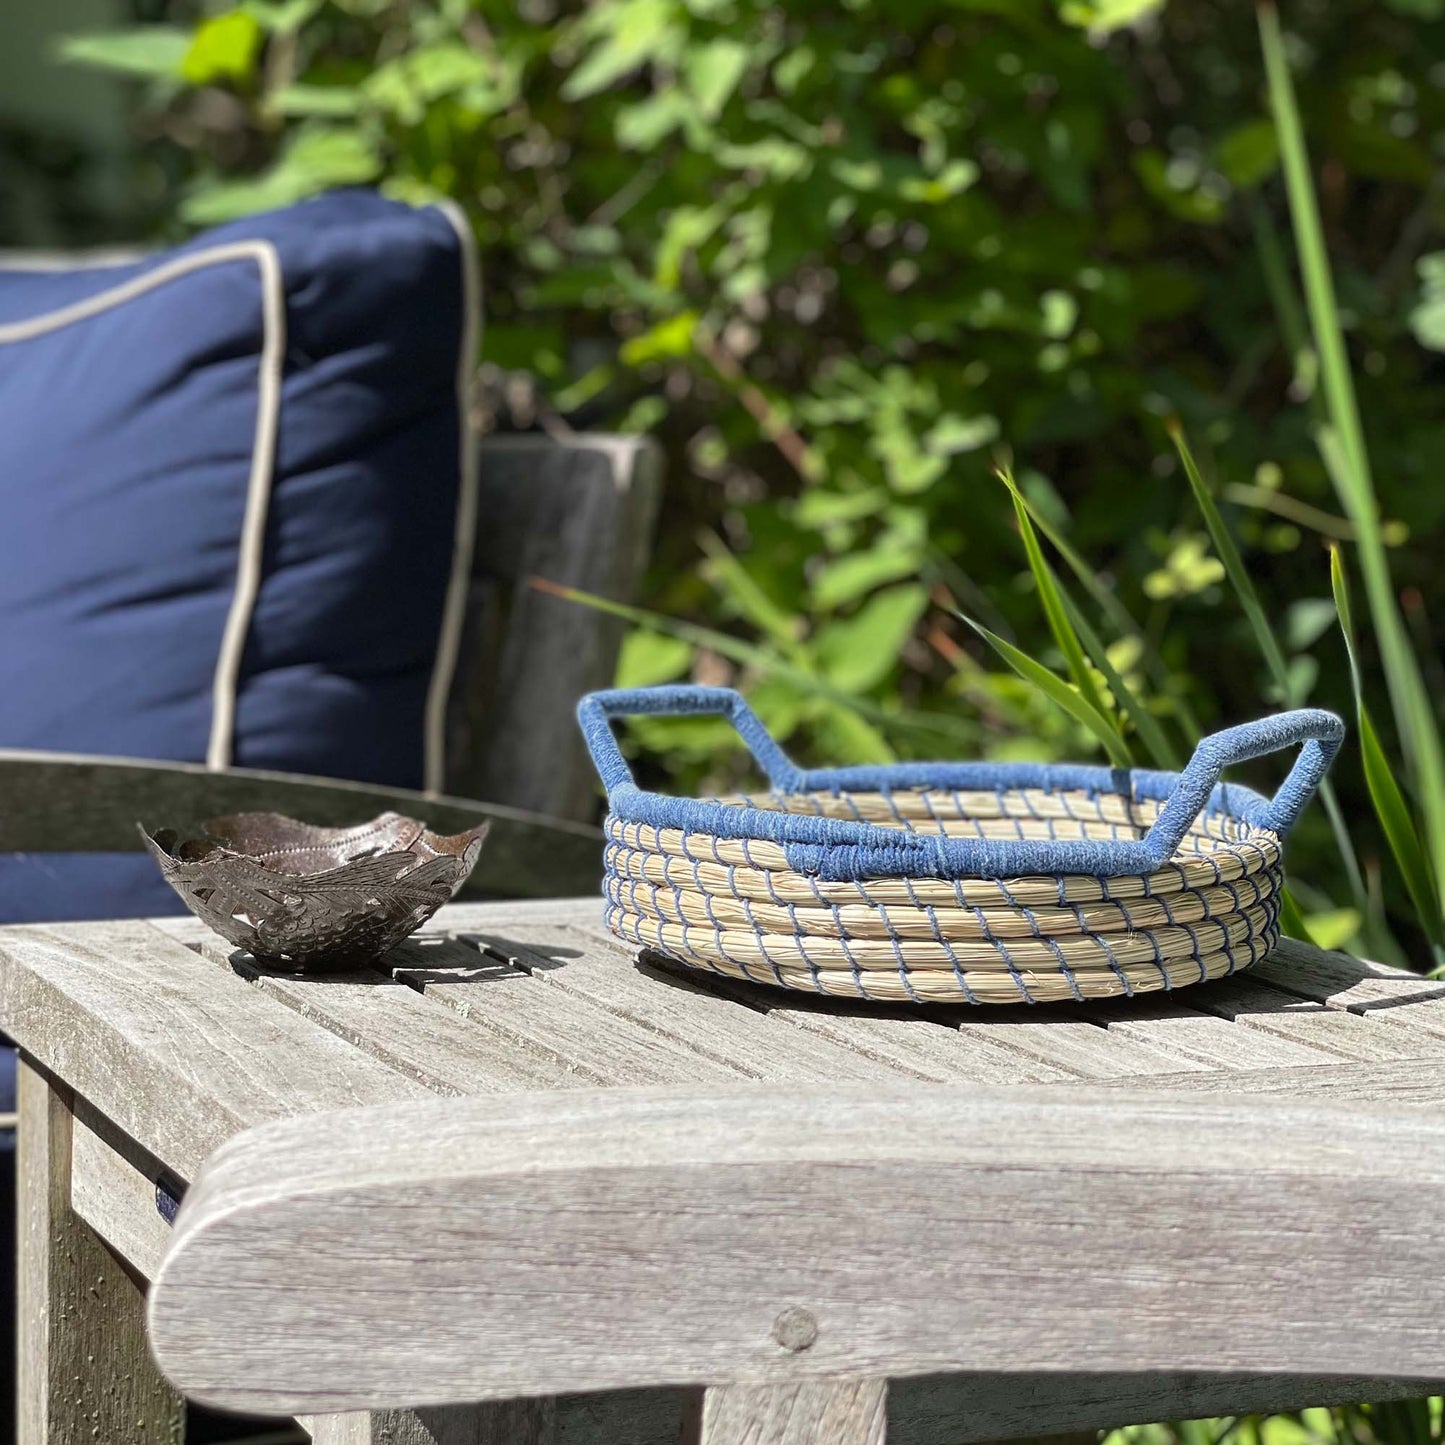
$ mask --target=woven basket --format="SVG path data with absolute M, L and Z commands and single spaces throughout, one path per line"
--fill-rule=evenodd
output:
M 579 706 L 579 719 L 608 796 L 605 896 L 609 926 L 619 937 L 695 967 L 786 988 L 865 999 L 983 1004 L 1083 1000 L 1177 987 L 1232 973 L 1266 956 L 1277 940 L 1282 881 L 1282 839 L 1310 799 L 1344 738 L 1339 717 L 1300 709 L 1204 738 L 1182 774 L 1068 765 L 921 764 L 803 771 L 787 758 L 737 692 L 721 688 L 667 687 L 591 694 Z M 771 784 L 769 793 L 692 800 L 639 790 L 610 730 L 611 718 L 642 713 L 722 714 L 732 721 Z M 1302 744 L 1296 764 L 1273 800 L 1219 778 L 1226 765 Z

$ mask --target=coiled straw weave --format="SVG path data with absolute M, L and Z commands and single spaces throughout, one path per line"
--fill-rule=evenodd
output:
M 1275 833 L 1219 816 L 1197 818 L 1177 855 L 1153 874 L 1116 877 L 1065 875 L 993 879 L 882 878 L 829 882 L 789 869 L 782 847 L 769 842 L 674 830 L 608 819 L 605 887 L 607 924 L 619 937 L 702 968 L 740 978 L 826 994 L 881 1000 L 1008 1003 L 1090 999 L 1170 988 L 1231 973 L 1262 958 L 1277 941 L 1281 846 Z M 1157 816 L 1158 804 L 1027 791 L 972 796 L 919 792 L 716 799 L 718 803 L 872 821 L 902 830 L 988 838 L 1141 837 Z
M 774 986 L 866 1000 L 990 1004 L 1084 1000 L 1165 990 L 1230 974 L 1263 958 L 1276 943 L 1283 887 L 1282 838 L 1308 802 L 1340 744 L 1344 725 L 1330 713 L 1302 709 L 1205 737 L 1181 774 L 1069 766 L 941 764 L 803 771 L 788 759 L 739 695 L 726 689 L 674 687 L 593 694 L 578 707 L 584 734 L 608 793 L 605 894 L 607 923 L 620 938 L 698 968 Z M 700 799 L 673 798 L 639 789 L 611 734 L 610 719 L 630 713 L 719 713 L 730 718 L 772 784 L 767 793 Z M 1302 751 L 1274 799 L 1220 780 L 1223 767 L 1293 745 Z

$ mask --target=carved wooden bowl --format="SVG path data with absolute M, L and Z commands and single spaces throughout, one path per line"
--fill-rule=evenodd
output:
M 174 830 L 141 831 L 149 852 L 190 911 L 231 943 L 262 960 L 301 971 L 343 968 L 381 956 L 417 929 L 456 893 L 476 865 L 488 824 L 448 838 L 431 833 L 422 822 L 391 812 L 346 830 L 319 828 L 273 813 L 244 813 L 209 820 L 204 826 L 207 837 L 181 842 Z

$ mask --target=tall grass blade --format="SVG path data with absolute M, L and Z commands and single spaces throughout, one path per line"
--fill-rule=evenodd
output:
M 1161 769 L 1178 771 L 1182 765 L 1181 755 L 1170 741 L 1154 715 L 1140 699 L 1110 659 L 1105 645 L 1069 594 L 1065 590 L 1062 595 L 1071 621 L 1088 655 L 1103 676 L 1116 701 L 1133 723 L 1154 765 Z
M 1087 729 L 1102 746 L 1115 766 L 1126 769 L 1132 767 L 1132 760 L 1113 723 L 1072 687 L 1019 649 L 964 614 L 958 613 L 959 618 L 976 631 L 1015 672 Z
M 1297 102 L 1275 6 L 1266 2 L 1257 11 L 1271 107 L 1277 132 L 1298 257 L 1329 423 L 1318 435 L 1320 449 L 1343 507 L 1355 527 L 1367 600 L 1378 639 L 1394 716 L 1423 815 L 1437 895 L 1445 895 L 1445 752 L 1441 745 L 1438 725 L 1395 598 L 1357 400 L 1352 380 Z
M 1243 610 L 1285 707 L 1298 705 L 1302 699 L 1295 696 L 1286 661 L 1239 552 L 1197 464 L 1180 425 L 1172 420 L 1167 427 L 1218 555 Z M 1369 904 L 1356 851 L 1334 789 L 1327 779 L 1319 791 L 1340 855 L 1349 878 L 1352 896 L 1363 917 L 1369 916 Z
M 1388 761 L 1364 699 L 1361 673 L 1356 652 L 1353 616 L 1347 574 L 1339 546 L 1331 546 L 1331 585 L 1349 662 L 1359 732 L 1364 775 L 1375 812 L 1415 909 L 1420 925 L 1437 949 L 1445 943 L 1441 903 L 1429 862 L 1407 804 Z
M 828 700 L 864 717 L 885 732 L 929 733 L 965 750 L 977 741 L 973 730 L 960 720 L 946 715 L 910 710 L 888 711 L 862 698 L 845 693 L 805 669 L 731 635 L 621 603 L 539 577 L 532 577 L 528 584 L 537 590 L 622 619 L 640 628 L 675 638 L 714 652 L 742 666 L 785 679 L 805 693 Z
M 1027 558 L 1051 632 L 1064 657 L 1070 675 L 1078 691 L 1095 710 L 1112 722 L 1110 711 L 1098 689 L 1080 641 L 1068 615 L 1057 579 L 1044 556 L 1026 508 L 1011 473 L 1004 467 L 997 475 L 1010 492 Z
M 1113 664 L 1102 641 L 1068 593 L 1044 555 L 1034 526 L 1032 511 L 1008 469 L 1000 469 L 999 476 L 1011 494 L 1028 559 L 1056 641 L 1069 660 L 1071 673 L 1082 694 L 1105 716 L 1115 721 L 1098 693 L 1084 658 L 1085 653 L 1104 678 L 1117 706 L 1127 713 L 1157 768 L 1177 770 L 1181 766 L 1178 752 L 1172 747 L 1152 713 L 1142 703 Z M 1115 724 L 1127 751 L 1129 744 Z M 1078 655 L 1073 658 L 1067 638 Z
M 1218 557 L 1235 592 L 1284 704 L 1291 707 L 1295 702 L 1285 659 L 1239 553 L 1209 488 L 1203 478 L 1184 433 L 1177 421 L 1170 420 L 1167 429 L 1180 459 Z
M 1073 573 L 1094 604 L 1119 637 L 1136 640 L 1144 650 L 1145 664 L 1161 692 L 1168 692 L 1170 679 L 1156 651 L 1148 647 L 1144 630 L 1124 605 L 1068 540 L 1025 496 L 1023 500 L 1036 530 L 1047 540 Z M 1171 697 L 1171 704 L 1191 741 L 1203 735 L 1203 728 L 1185 699 Z

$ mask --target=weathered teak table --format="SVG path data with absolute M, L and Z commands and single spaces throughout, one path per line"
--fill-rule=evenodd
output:
M 21 1044 L 21 1442 L 176 1440 L 181 1406 L 147 1355 L 140 1294 L 168 1249 L 176 1203 L 214 1149 L 255 1124 L 365 1105 L 403 1105 L 380 1120 L 431 1117 L 413 1106 L 435 1096 L 496 1096 L 477 1120 L 532 1108 L 502 1095 L 662 1086 L 725 1101 L 745 1133 L 739 1091 L 767 1100 L 760 1130 L 794 1094 L 812 1100 L 925 1090 L 935 1109 L 966 1113 L 986 1084 L 1052 1085 L 1061 1103 L 1087 1098 L 1097 1126 L 1099 1089 L 1287 1096 L 1300 1111 L 1263 1109 L 1259 1161 L 1236 1139 L 1241 1170 L 1331 1172 L 1328 1131 L 1338 1126 L 1344 1180 L 1375 1115 L 1314 1109 L 1319 1100 L 1445 1102 L 1445 985 L 1287 943 L 1253 973 L 1176 994 L 1078 1009 L 909 1010 L 814 1001 L 642 961 L 603 931 L 598 900 L 452 906 L 378 970 L 306 980 L 259 969 L 189 920 L 0 928 L 0 1026 Z M 1360 1260 L 1359 1319 L 1341 1318 L 1319 1377 L 1248 1374 L 1249 1353 L 1227 1373 L 1080 1369 L 1075 1359 L 1044 1360 L 1018 1374 L 927 1374 L 895 1379 L 886 1393 L 887 1434 L 895 1445 L 1002 1438 L 1157 1419 L 1426 1393 L 1431 1337 L 1411 1333 L 1399 1320 L 1438 1315 L 1440 1245 L 1429 1228 L 1411 1238 L 1410 1210 L 1438 1209 L 1445 1157 L 1431 1113 L 1396 1110 L 1353 1207 L 1376 1214 L 1322 1259 L 1302 1219 L 1259 1218 L 1255 1297 L 1234 1278 L 1222 1297 L 1192 1304 L 1204 1314 L 1279 1317 L 1298 1278 L 1308 1299 L 1350 1300 L 1352 1258 Z M 747 1408 L 732 1422 L 723 1399 L 699 1427 L 696 1389 L 675 1385 L 470 1407 L 302 1417 L 319 1442 L 557 1441 L 557 1445 L 671 1445 L 688 1428 L 710 1440 L 823 1438 L 832 1427 L 781 1414 L 761 1430 Z M 387 1262 L 390 1234 L 351 1239 L 357 1280 Z M 881 1393 L 855 1401 L 862 1425 L 829 1438 L 882 1439 Z M 1060 1290 L 1071 1263 L 1066 1250 L 1036 1262 L 1038 1291 Z M 807 1349 L 811 1318 L 781 1312 L 778 1348 Z M 846 1271 L 863 1242 L 821 1236 L 815 1250 Z M 1393 1250 L 1422 1277 L 1418 1299 L 1386 1277 Z M 1403 1329 L 1405 1370 L 1382 1357 L 1380 1329 Z M 1126 1116 L 1147 1133 L 1170 1116 L 1145 1102 Z M 1370 1379 L 1340 1367 L 1357 1333 Z M 934 1250 L 923 1215 L 917 1268 L 926 1278 Z M 1220 1208 L 1249 1208 L 1229 1198 L 1235 1180 L 1220 1179 Z M 956 1229 L 967 1200 L 939 1204 Z M 1298 1155 L 1275 1141 L 1310 1134 Z M 1181 1260 L 1193 1246 L 1188 1227 L 1179 1226 Z M 252 1402 L 267 1399 L 268 1380 L 256 1378 Z

